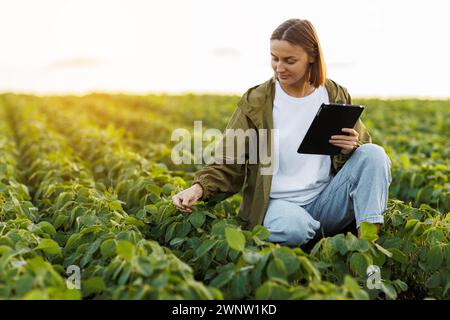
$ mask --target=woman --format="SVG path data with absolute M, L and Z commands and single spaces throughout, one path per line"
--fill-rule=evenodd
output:
M 341 153 L 335 156 L 298 154 L 299 139 L 291 138 L 304 136 L 322 102 L 351 104 L 351 99 L 346 89 L 326 77 L 326 69 L 320 43 L 313 25 L 308 20 L 290 19 L 281 24 L 273 33 L 270 40 L 270 46 L 274 76 L 269 80 L 248 90 L 242 97 L 226 129 L 268 129 L 268 140 L 273 139 L 271 129 L 278 129 L 278 136 L 273 145 L 268 144 L 269 154 L 274 150 L 278 150 L 279 167 L 274 174 L 261 174 L 262 163 L 251 164 L 247 161 L 243 163 L 209 164 L 197 173 L 191 187 L 173 196 L 173 204 L 182 212 L 192 212 L 191 206 L 199 199 L 209 202 L 219 201 L 238 192 L 243 188 L 243 198 L 238 217 L 244 229 L 250 229 L 259 224 L 264 225 L 270 232 L 269 241 L 292 246 L 302 245 L 321 235 L 332 235 L 341 231 L 355 219 L 359 234 L 359 226 L 364 221 L 377 224 L 378 231 L 384 221 L 383 214 L 387 207 L 388 189 L 391 182 L 390 161 L 383 148 L 371 142 L 371 138 L 364 124 L 359 119 L 354 128 L 342 128 L 343 134 L 330 137 L 330 143 L 341 148 Z M 249 146 L 245 145 L 246 157 Z

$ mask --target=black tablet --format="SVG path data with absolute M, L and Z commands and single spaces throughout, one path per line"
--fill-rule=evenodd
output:
M 353 128 L 364 109 L 364 106 L 358 105 L 328 103 L 323 103 L 319 109 L 303 140 L 300 145 L 297 151 L 299 153 L 329 155 L 338 155 L 342 148 L 332 145 L 329 141 L 332 135 L 347 135 L 348 133 L 342 131 L 342 128 Z

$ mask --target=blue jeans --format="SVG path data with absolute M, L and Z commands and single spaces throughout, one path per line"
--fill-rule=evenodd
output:
M 357 148 L 339 171 L 331 180 L 324 190 L 311 202 L 302 206 L 286 200 L 271 198 L 263 223 L 270 233 L 268 241 L 291 246 L 298 246 L 322 235 L 328 236 L 338 233 L 356 219 L 356 224 L 358 228 L 363 221 L 374 223 L 384 223 L 383 215 L 387 208 L 388 192 L 389 186 L 392 180 L 391 171 L 391 161 L 381 146 L 369 143 L 364 144 Z

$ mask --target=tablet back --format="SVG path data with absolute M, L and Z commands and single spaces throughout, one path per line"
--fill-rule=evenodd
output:
M 298 149 L 297 153 L 330 155 L 338 155 L 342 148 L 332 145 L 329 141 L 332 135 L 348 135 L 340 129 L 344 128 L 353 128 L 362 112 L 364 110 L 364 106 L 357 105 L 335 104 L 327 104 L 323 103 L 319 109 L 312 123 Z

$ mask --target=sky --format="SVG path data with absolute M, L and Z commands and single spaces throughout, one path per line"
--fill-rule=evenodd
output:
M 346 87 L 353 97 L 450 97 L 450 43 L 448 39 L 450 32 L 450 1 L 442 0 L 415 1 L 391 0 L 341 1 L 263 0 L 166 0 L 162 1 L 114 0 L 0 0 L 0 40 L 0 92 L 18 92 L 38 94 L 83 94 L 91 92 L 158 93 L 184 93 L 189 92 L 231 94 L 243 94 L 248 88 L 268 80 L 272 75 L 270 64 L 270 36 L 273 30 L 284 21 L 291 18 L 307 19 L 314 25 L 319 37 L 328 71 L 327 76 Z

